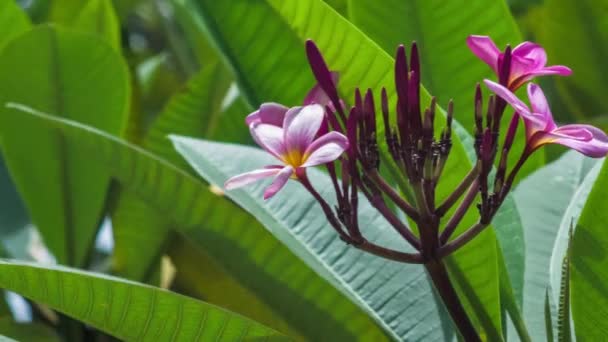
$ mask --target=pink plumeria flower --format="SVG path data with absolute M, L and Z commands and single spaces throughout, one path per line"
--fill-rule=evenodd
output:
M 305 176 L 305 168 L 329 163 L 339 158 L 348 147 L 348 140 L 343 134 L 333 131 L 317 136 L 325 121 L 325 112 L 323 106 L 315 104 L 288 109 L 278 104 L 268 103 L 261 106 L 259 110 L 249 115 L 246 120 L 249 125 L 252 136 L 256 143 L 280 161 L 283 165 L 270 165 L 263 168 L 235 176 L 226 181 L 225 186 L 226 190 L 235 189 L 265 178 L 274 177 L 273 181 L 264 193 L 264 200 L 274 196 L 286 183 L 291 178 L 297 179 Z
M 542 90 L 538 85 L 530 83 L 527 89 L 531 110 L 525 103 L 520 100 L 509 90 L 505 87 L 489 80 L 485 80 L 486 85 L 500 97 L 510 104 L 519 115 L 523 118 L 526 129 L 527 148 L 529 153 L 546 144 L 553 143 L 560 144 L 578 151 L 586 156 L 597 158 L 604 157 L 608 152 L 608 136 L 601 130 L 591 125 L 577 124 L 566 125 L 558 127 L 555 122 L 544 94 Z
M 546 67 L 547 57 L 545 50 L 539 45 L 531 42 L 523 42 L 513 49 L 511 55 L 511 64 L 508 82 L 508 88 L 514 91 L 526 82 L 537 76 L 554 75 L 569 76 L 572 72 L 570 68 L 560 65 Z M 504 55 L 496 46 L 492 39 L 487 36 L 480 36 L 472 35 L 467 38 L 467 44 L 474 54 L 491 67 L 498 76 L 500 73 L 500 64 Z

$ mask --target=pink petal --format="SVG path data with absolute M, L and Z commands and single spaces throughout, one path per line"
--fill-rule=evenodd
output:
M 499 50 L 494 43 L 489 37 L 485 36 L 480 36 L 472 35 L 467 38 L 467 44 L 471 51 L 478 57 L 491 67 L 494 71 L 498 73 L 498 59 L 500 54 Z
M 491 90 L 498 96 L 502 98 L 511 105 L 518 114 L 525 120 L 527 135 L 529 137 L 537 131 L 544 130 L 547 125 L 544 116 L 535 114 L 531 112 L 527 105 L 517 98 L 510 90 L 499 84 L 486 79 L 484 82 L 488 87 Z
M 224 184 L 224 189 L 229 190 L 236 189 L 262 179 L 273 176 L 279 173 L 281 169 L 272 168 L 274 169 L 266 169 L 260 169 L 241 174 L 230 178 Z
M 528 95 L 532 109 L 532 111 L 535 115 L 535 117 L 539 117 L 544 123 L 543 130 L 549 131 L 553 130 L 557 127 L 553 119 L 551 111 L 545 96 L 541 88 L 537 84 L 529 83 L 527 89 Z
M 530 115 L 530 110 L 527 105 L 516 97 L 510 90 L 503 86 L 495 82 L 485 79 L 484 82 L 489 89 L 493 91 L 496 95 L 500 97 L 510 104 L 516 111 L 523 115 Z
M 523 58 L 529 61 L 526 63 L 535 69 L 541 68 L 545 66 L 547 61 L 547 56 L 545 51 L 540 45 L 530 42 L 523 42 L 513 49 L 512 54 L 513 57 Z
M 330 99 L 328 95 L 322 89 L 320 85 L 316 84 L 309 92 L 305 98 L 303 105 L 315 104 L 319 104 L 323 106 L 330 104 Z M 331 79 L 334 85 L 336 85 L 338 81 L 338 72 L 331 72 Z
M 561 137 L 582 141 L 590 141 L 594 139 L 596 135 L 600 138 L 605 135 L 604 132 L 594 127 L 589 125 L 579 124 L 571 124 L 562 126 L 552 131 L 551 133 L 556 136 Z
M 274 103 L 263 103 L 258 110 L 250 114 L 246 118 L 246 123 L 248 126 L 254 123 L 261 123 L 268 124 L 281 127 L 284 120 L 285 114 L 287 112 L 288 108 L 280 104 Z
M 578 151 L 583 154 L 595 158 L 605 157 L 608 152 L 608 136 L 601 130 L 595 127 L 588 125 L 573 124 L 563 126 L 551 132 L 538 132 L 533 138 L 530 143 L 535 149 L 545 144 L 552 143 L 560 144 Z
M 333 131 L 322 136 L 311 143 L 306 150 L 304 154 L 304 158 L 305 162 L 300 167 L 309 167 L 328 163 L 337 159 L 349 146 L 348 139 L 343 134 Z
M 283 139 L 284 137 L 284 130 L 280 127 L 268 124 L 258 123 L 254 123 L 250 125 L 250 131 L 253 138 L 261 147 L 282 161 L 282 156 L 285 155 L 286 150 Z
M 554 74 L 564 76 L 569 76 L 572 74 L 572 70 L 568 67 L 561 65 L 555 65 L 557 66 L 552 66 L 546 67 L 540 70 L 537 74 L 538 75 L 552 75 Z
M 264 196 L 263 196 L 265 200 L 270 198 L 276 194 L 279 190 L 283 188 L 283 187 L 292 175 L 294 170 L 291 166 L 287 166 L 282 169 L 278 173 L 273 181 L 270 186 L 266 188 L 264 192 Z
M 298 108 L 300 110 L 289 110 L 285 116 L 285 120 L 283 125 L 284 129 L 284 139 L 286 147 L 288 151 L 296 150 L 301 152 L 305 151 L 308 146 L 312 142 L 320 128 L 324 118 L 324 108 L 320 105 L 314 104 Z
M 535 60 L 517 56 L 512 56 L 511 61 L 510 78 L 511 80 L 518 79 L 525 75 L 533 74 L 536 71 L 543 67 L 542 66 L 538 66 Z M 511 89 L 515 89 L 512 86 Z
M 524 73 L 519 75 L 514 75 L 509 85 L 511 89 L 517 89 L 526 82 L 538 76 L 557 75 L 564 76 L 568 76 L 572 74 L 571 69 L 565 66 L 558 65 L 556 66 L 552 66 L 539 69 L 529 72 Z

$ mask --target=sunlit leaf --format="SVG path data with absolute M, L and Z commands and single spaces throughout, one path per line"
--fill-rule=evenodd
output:
M 125 125 L 129 104 L 129 85 L 126 67 L 121 57 L 102 41 L 92 36 L 43 25 L 10 42 L 0 54 L 0 103 L 16 101 L 87 123 L 114 134 L 120 135 Z M 24 126 L 10 119 L 3 106 L 0 110 L 0 131 L 3 140 L 4 154 L 10 171 L 20 193 L 26 203 L 33 222 L 38 226 L 47 244 L 59 262 L 74 265 L 83 265 L 96 232 L 104 204 L 109 175 L 96 164 L 87 162 L 87 157 L 77 153 L 57 135 L 35 124 Z
M 186 172 L 144 150 L 89 126 L 47 115 L 17 104 L 11 104 L 8 113 L 14 119 L 25 125 L 36 123 L 61 133 L 66 140 L 86 152 L 92 160 L 99 160 L 121 184 L 142 198 L 157 211 L 174 222 L 177 230 L 202 249 L 240 284 L 253 293 L 301 334 L 311 339 L 351 340 L 355 337 L 383 342 L 387 338 L 381 329 L 358 307 L 292 253 L 266 230 L 250 215 L 222 196 L 210 191 L 208 185 L 191 176 Z M 418 279 L 425 285 L 424 279 Z
M 147 341 L 174 340 L 204 341 L 213 340 L 234 340 L 246 338 L 281 337 L 281 335 L 273 330 L 239 315 L 209 304 L 174 293 L 141 284 L 103 275 L 56 266 L 44 266 L 36 264 L 0 260 L 0 287 L 16 292 L 30 299 L 48 306 L 119 338 L 126 340 L 143 340 Z
M 596 160 L 588 159 L 576 152 L 572 151 L 521 181 L 514 193 L 514 198 L 523 223 L 526 253 L 524 282 L 523 313 L 533 341 L 546 339 L 545 293 L 549 293 L 554 303 L 555 297 L 547 289 L 550 283 L 550 272 L 551 258 L 558 233 L 568 207 L 575 201 L 577 192 Z M 567 222 L 572 222 L 570 217 Z

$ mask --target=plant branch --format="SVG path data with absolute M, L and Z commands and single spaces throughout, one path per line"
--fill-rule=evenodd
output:
M 469 172 L 453 192 L 446 198 L 442 204 L 438 207 L 436 212 L 439 217 L 442 217 L 456 202 L 477 177 L 479 174 L 480 169 L 480 165 L 478 162 Z
M 418 211 L 403 199 L 399 193 L 398 193 L 387 183 L 384 180 L 380 175 L 377 170 L 371 170 L 367 174 L 386 195 L 407 215 L 413 220 L 416 221 L 419 219 L 419 215 Z
M 405 263 L 418 264 L 422 264 L 424 261 L 422 256 L 418 253 L 410 253 L 402 252 L 380 246 L 370 242 L 365 239 L 362 243 L 358 244 L 353 244 L 354 247 L 375 255 L 391 260 Z
M 470 241 L 485 229 L 489 224 L 485 223 L 478 222 L 470 228 L 465 232 L 452 241 L 446 244 L 439 248 L 438 255 L 441 257 L 445 257 L 449 255 Z
M 440 243 L 445 244 L 449 239 L 454 232 L 461 220 L 464 216 L 467 211 L 475 198 L 477 194 L 478 189 L 478 181 L 476 178 L 470 186 L 468 191 L 459 207 L 457 208 L 455 212 L 446 224 L 445 228 L 440 237 Z
M 401 236 L 409 242 L 412 246 L 418 250 L 421 248 L 419 239 L 415 236 L 405 224 L 398 219 L 395 215 L 386 205 L 380 194 L 376 195 L 371 194 L 365 187 L 361 186 L 361 188 L 364 194 L 369 201 L 383 216 L 395 229 Z
M 471 341 L 475 342 L 481 340 L 460 301 L 449 277 L 446 267 L 442 260 L 432 260 L 424 264 L 434 286 L 451 317 L 460 334 L 464 340 L 469 342 Z

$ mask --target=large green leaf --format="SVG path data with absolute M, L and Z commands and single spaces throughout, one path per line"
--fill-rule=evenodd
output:
M 88 0 L 71 26 L 79 30 L 96 34 L 107 41 L 117 52 L 121 52 L 121 44 L 120 25 L 111 0 Z
M 573 75 L 569 77 L 561 77 L 556 79 L 557 89 L 571 112 L 578 118 L 588 117 L 605 113 L 605 94 L 608 89 L 608 68 L 605 61 L 608 56 L 608 18 L 606 14 L 608 7 L 608 1 L 604 0 L 592 0 L 572 1 L 564 0 L 547 0 L 544 5 L 542 20 L 543 25 L 537 25 L 539 39 L 547 51 L 551 64 L 565 64 L 573 69 Z
M 525 266 L 523 308 L 524 316 L 533 340 L 545 340 L 545 296 L 550 280 L 549 268 L 556 238 L 566 210 L 574 200 L 575 195 L 592 166 L 594 161 L 583 156 L 572 150 L 556 161 L 539 170 L 522 181 L 514 192 L 514 198 L 524 227 L 525 249 Z M 552 295 L 551 301 L 556 302 Z
M 202 71 L 195 75 L 185 88 L 174 96 L 166 107 L 152 124 L 145 137 L 142 146 L 151 152 L 168 160 L 184 169 L 189 168 L 175 151 L 166 136 L 170 133 L 175 132 L 188 135 L 201 136 L 208 134 L 214 130 L 214 123 L 221 112 L 220 108 L 222 99 L 228 88 L 228 76 L 225 71 L 216 65 L 207 65 Z M 122 275 L 135 280 L 143 280 L 152 273 L 151 268 L 158 260 L 161 254 L 172 223 L 147 205 L 133 194 L 122 191 L 112 215 L 115 241 L 115 252 L 114 261 L 117 271 Z M 140 234 L 144 229 L 154 234 Z
M 8 114 L 23 124 L 37 123 L 61 133 L 66 141 L 88 153 L 91 159 L 102 161 L 121 184 L 141 196 L 154 209 L 173 221 L 178 231 L 196 244 L 239 283 L 245 287 L 304 336 L 312 340 L 348 340 L 357 339 L 380 341 L 386 340 L 384 333 L 364 312 L 292 253 L 266 230 L 251 216 L 223 197 L 209 191 L 208 186 L 180 169 L 142 149 L 94 128 L 71 121 L 50 116 L 13 103 Z M 418 274 L 418 283 L 427 284 Z M 256 317 L 257 322 L 265 317 Z
M 264 202 L 260 201 L 264 187 L 260 184 L 226 194 L 262 222 L 266 228 L 310 266 L 344 292 L 380 323 L 394 338 L 402 340 L 434 340 L 443 339 L 439 324 L 438 311 L 432 298 L 428 282 L 420 265 L 401 264 L 364 253 L 343 243 L 327 223 L 321 209 L 310 195 L 300 186 L 293 181 L 272 200 Z M 189 138 L 172 136 L 177 149 L 201 175 L 214 184 L 222 184 L 230 176 L 273 163 L 272 157 L 258 149 L 236 145 L 217 143 Z M 362 200 L 359 210 L 360 216 L 360 225 L 370 240 L 383 245 L 399 249 L 410 249 L 367 202 Z M 332 199 L 330 179 L 319 171 L 310 170 L 309 174 L 315 186 L 324 198 Z M 412 281 L 411 274 L 416 274 L 417 281 Z M 229 160 L 226 155 L 233 156 Z
M 349 102 L 356 87 L 372 88 L 378 95 L 382 86 L 386 85 L 391 103 L 395 102 L 395 95 L 392 72 L 394 67 L 392 58 L 359 30 L 320 0 L 295 1 L 266 0 L 262 1 L 232 0 L 226 1 L 196 0 L 175 0 L 189 7 L 194 16 L 198 14 L 204 23 L 207 32 L 234 72 L 242 94 L 254 108 L 262 102 L 276 101 L 287 105 L 299 104 L 308 90 L 314 83 L 311 73 L 303 72 L 309 68 L 303 51 L 304 41 L 309 38 L 314 40 L 325 56 L 330 68 L 340 73 L 339 90 L 345 100 Z M 464 273 L 464 279 L 469 282 L 479 299 L 488 309 L 492 325 L 484 329 L 488 331 L 500 331 L 500 309 L 495 237 L 491 230 L 487 230 L 458 253 L 455 259 Z M 464 176 L 468 170 L 462 166 L 468 164 L 464 148 L 458 139 L 454 139 L 454 147 L 437 194 L 438 199 L 445 197 Z M 459 232 L 476 221 L 473 210 L 463 221 Z M 430 97 L 427 91 L 422 90 L 423 103 L 428 103 Z M 385 159 L 389 159 L 387 151 L 383 151 Z
M 53 267 L 21 262 L 0 261 L 0 287 L 16 292 L 32 300 L 46 305 L 114 336 L 126 340 L 142 340 L 146 341 L 175 340 L 201 341 L 218 340 L 236 341 L 245 338 L 282 337 L 277 332 L 242 316 L 194 299 L 153 287 L 108 276 L 57 266 Z
M 22 341 L 58 342 L 61 341 L 55 332 L 48 326 L 41 324 L 32 324 L 16 323 L 9 317 L 0 317 L 0 332 L 5 336 Z
M 9 42 L 14 38 L 31 28 L 31 24 L 27 16 L 20 8 L 15 1 L 3 1 L 0 5 L 0 50 Z
M 0 103 L 16 101 L 87 123 L 114 134 L 120 135 L 124 127 L 129 106 L 129 86 L 126 66 L 118 54 L 96 37 L 43 25 L 10 42 L 0 54 Z M 26 203 L 33 221 L 38 226 L 48 246 L 59 262 L 71 265 L 83 265 L 96 232 L 104 202 L 109 175 L 85 155 L 77 152 L 57 135 L 34 123 L 24 126 L 12 120 L 2 107 L 0 111 L 0 129 L 6 161 L 19 190 Z
M 608 214 L 606 196 L 606 189 L 608 182 L 608 164 L 605 162 L 587 200 L 575 230 L 571 248 L 571 282 L 572 318 L 574 322 L 574 330 L 578 341 L 595 341 L 603 339 L 608 332 L 606 321 L 608 314 L 608 272 L 606 266 L 608 262 L 608 237 L 606 233 L 606 223 L 608 219 Z

